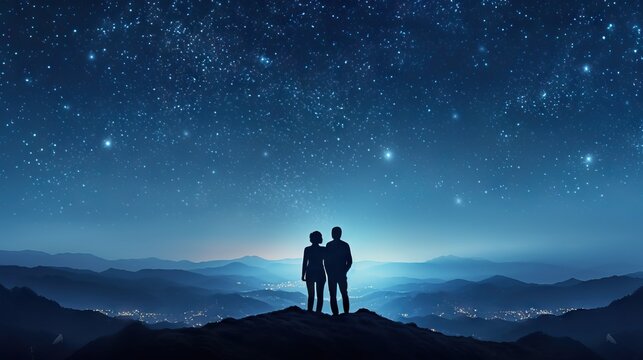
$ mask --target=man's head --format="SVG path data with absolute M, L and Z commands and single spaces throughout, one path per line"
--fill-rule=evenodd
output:
M 342 229 L 339 227 L 334 227 L 332 230 L 332 236 L 333 240 L 340 240 L 342 235 Z
M 313 231 L 315 232 L 310 233 L 310 242 L 314 244 L 320 244 L 324 241 L 323 240 L 321 232 L 317 231 Z

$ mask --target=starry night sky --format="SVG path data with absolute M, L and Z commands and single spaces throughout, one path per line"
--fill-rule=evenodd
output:
M 0 248 L 62 252 L 88 252 L 107 257 L 224 258 L 252 254 L 270 258 L 299 257 L 311 231 L 320 229 L 328 242 L 332 225 L 341 225 L 357 259 L 424 260 L 447 254 L 514 260 L 537 259 L 565 262 L 636 261 L 643 249 L 643 106 L 642 102 L 643 26 L 640 1 L 457 1 L 272 1 L 10 1 L 0 3 Z

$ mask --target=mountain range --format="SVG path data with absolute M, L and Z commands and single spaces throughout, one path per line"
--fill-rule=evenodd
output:
M 259 278 L 231 274 L 236 269 L 260 274 L 262 270 L 254 270 L 252 266 L 234 263 L 222 266 L 226 275 L 206 275 L 195 271 L 160 269 L 146 269 L 135 271 L 111 269 L 100 272 L 67 268 L 42 267 L 0 266 L 0 284 L 10 287 L 27 287 L 68 307 L 80 309 L 100 309 L 112 315 L 126 314 L 153 323 L 158 321 L 181 322 L 189 324 L 202 324 L 228 317 L 241 317 L 279 309 L 290 306 L 302 306 L 306 302 L 302 283 L 298 281 L 299 287 L 281 286 Z M 494 276 L 477 282 L 459 279 L 438 283 L 421 283 L 399 284 L 390 288 L 396 290 L 383 290 L 373 287 L 351 292 L 354 306 L 368 308 L 394 320 L 435 314 L 447 318 L 456 317 L 460 314 L 485 318 L 499 318 L 517 320 L 547 312 L 557 314 L 577 308 L 591 308 L 605 306 L 615 299 L 625 296 L 643 285 L 643 277 L 615 276 L 585 281 L 574 279 L 552 284 L 527 283 L 502 276 Z
M 313 354 L 315 358 L 344 358 L 401 359 L 424 357 L 446 359 L 600 359 L 595 353 L 582 344 L 567 337 L 553 337 L 542 332 L 531 333 L 512 342 L 491 342 L 462 337 L 453 337 L 420 328 L 413 324 L 404 324 L 386 319 L 364 308 L 355 313 L 333 316 L 306 312 L 297 307 L 235 320 L 230 318 L 198 328 L 152 328 L 139 322 L 112 318 L 97 312 L 66 309 L 26 288 L 0 288 L 0 355 L 8 359 L 40 359 L 45 360 L 72 359 L 186 359 L 225 358 L 229 359 L 260 358 L 272 359 L 293 358 Z M 635 296 L 612 303 L 614 315 L 620 316 L 622 311 L 631 311 L 633 306 L 640 311 L 640 304 Z
M 419 316 L 430 314 L 456 315 L 458 310 L 467 311 L 476 316 L 485 317 L 492 317 L 501 312 L 517 312 L 529 309 L 557 312 L 562 312 L 577 308 L 589 308 L 605 306 L 615 299 L 628 295 L 643 285 L 643 278 L 624 276 L 614 276 L 584 281 L 572 279 L 564 282 L 552 284 L 540 284 L 526 283 L 501 276 L 496 276 L 477 282 L 455 280 L 439 284 L 424 284 L 407 292 L 388 292 L 389 300 L 381 310 L 388 317 L 397 318 L 402 315 L 407 316 Z M 523 315 L 516 313 L 517 321 Z M 406 288 L 401 285 L 396 288 Z
M 171 319 L 162 318 L 157 320 L 185 321 L 184 312 L 193 312 L 201 314 L 195 323 L 204 323 L 227 317 L 240 317 L 276 309 L 261 301 L 239 295 L 239 292 L 262 289 L 261 281 L 253 278 L 229 275 L 221 276 L 208 276 L 181 270 L 143 270 L 135 272 L 111 269 L 100 273 L 87 270 L 80 270 L 65 268 L 39 267 L 0 266 L 0 284 L 9 287 L 20 286 L 29 288 L 68 307 L 80 309 L 99 309 L 126 313 L 136 310 L 147 313 L 175 314 Z
M 109 260 L 91 254 L 77 253 L 70 253 L 50 254 L 45 252 L 29 250 L 12 251 L 0 250 L 0 264 L 32 267 L 37 266 L 66 267 L 90 270 L 98 272 L 112 268 L 133 271 L 145 269 L 162 269 L 185 270 L 202 269 L 227 265 L 231 263 L 242 263 L 251 266 L 260 267 L 268 264 L 279 263 L 288 264 L 299 263 L 299 259 L 267 260 L 257 256 L 245 256 L 240 258 L 227 260 L 214 260 L 198 262 L 186 260 L 169 260 L 152 257 L 136 259 L 123 259 Z
M 455 279 L 463 279 L 477 281 L 496 275 L 501 275 L 527 282 L 550 283 L 561 281 L 572 277 L 586 279 L 618 274 L 632 273 L 641 270 L 635 266 L 626 264 L 610 265 L 609 272 L 605 267 L 581 268 L 533 262 L 497 262 L 481 259 L 464 258 L 453 256 L 442 256 L 423 262 L 392 262 L 356 261 L 351 272 L 352 283 L 357 287 L 366 287 L 375 285 L 379 287 L 396 285 L 386 281 L 393 278 L 401 278 L 394 283 L 407 282 L 410 278 L 423 282 L 441 281 Z M 14 251 L 0 250 L 0 264 L 30 267 L 38 266 L 65 267 L 101 272 L 111 268 L 132 271 L 151 269 L 189 270 L 208 275 L 225 275 L 227 264 L 237 276 L 242 270 L 249 276 L 261 277 L 274 282 L 298 279 L 301 265 L 301 259 L 291 259 L 269 260 L 256 256 L 246 256 L 236 259 L 195 262 L 186 260 L 167 260 L 154 258 L 109 260 L 89 254 L 78 254 L 74 253 L 52 254 L 32 250 Z M 246 269 L 235 269 L 242 264 L 251 267 Z
M 287 274 L 300 271 L 299 259 L 274 260 L 251 257 L 202 263 L 158 261 L 167 266 L 179 264 L 190 269 L 164 268 L 135 268 L 159 259 L 123 260 L 134 271 L 115 267 L 121 260 L 102 260 L 111 267 L 99 270 L 69 267 L 79 259 L 89 259 L 95 265 L 93 256 L 72 254 L 51 255 L 40 253 L 21 252 L 13 262 L 73 260 L 56 266 L 0 265 L 0 348 L 0 358 L 61 360 L 72 354 L 77 359 L 108 357 L 134 358 L 145 351 L 153 357 L 161 358 L 182 353 L 198 358 L 216 355 L 235 357 L 290 358 L 311 347 L 325 356 L 344 357 L 338 349 L 362 356 L 408 358 L 430 356 L 440 358 L 508 358 L 570 358 L 643 359 L 643 323 L 643 277 L 640 272 L 590 279 L 572 277 L 549 283 L 537 283 L 500 274 L 479 278 L 479 274 L 446 280 L 424 274 L 404 273 L 405 269 L 415 269 L 418 263 L 357 262 L 349 275 L 352 308 L 369 308 L 352 314 L 337 317 L 306 313 L 299 309 L 306 303 L 303 283 Z M 474 270 L 489 262 L 484 260 L 443 257 L 424 263 L 418 268 Z M 399 339 L 405 350 L 395 354 L 383 338 Z M 491 268 L 510 272 L 514 263 L 495 263 Z M 302 345 L 284 345 L 288 338 L 299 340 Z M 394 321 L 411 322 L 431 331 Z M 388 276 L 380 271 L 400 268 Z M 335 344 L 333 349 L 323 348 L 322 343 Z
M 643 286 L 629 295 L 613 301 L 607 306 L 599 308 L 574 310 L 558 316 L 550 315 L 545 315 L 519 322 L 504 321 L 499 319 L 489 320 L 478 318 L 461 317 L 448 319 L 434 315 L 407 319 L 418 325 L 452 335 L 476 336 L 476 338 L 495 341 L 513 341 L 534 332 L 541 332 L 553 336 L 567 336 L 580 341 L 600 355 L 609 359 L 643 359 L 643 345 L 641 341 L 643 333 Z

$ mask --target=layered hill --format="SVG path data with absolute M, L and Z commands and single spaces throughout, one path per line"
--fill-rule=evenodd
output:
M 643 286 L 643 279 L 627 276 L 614 276 L 584 281 L 572 279 L 558 284 L 538 284 L 526 283 L 500 276 L 496 276 L 477 282 L 455 280 L 439 284 L 416 284 L 420 291 L 416 293 L 409 283 L 406 287 L 408 292 L 389 296 L 391 300 L 380 305 L 379 309 L 386 317 L 397 318 L 401 313 L 413 317 L 444 313 L 454 313 L 454 308 L 463 308 L 476 309 L 478 316 L 489 317 L 500 311 L 519 311 L 532 308 L 537 309 L 562 310 L 580 308 L 593 308 L 607 306 L 612 301 L 630 294 Z
M 82 309 L 109 309 L 115 311 L 138 309 L 142 311 L 170 314 L 175 318 L 187 311 L 198 310 L 207 311 L 208 317 L 204 319 L 203 323 L 227 317 L 238 317 L 270 311 L 276 308 L 258 300 L 230 292 L 242 290 L 246 291 L 260 288 L 261 280 L 237 276 L 208 276 L 181 270 L 142 270 L 134 272 L 112 269 L 99 273 L 87 270 L 80 270 L 65 268 L 37 267 L 31 268 L 15 266 L 0 266 L 0 283 L 10 287 L 27 287 L 67 307 Z M 226 293 L 221 293 L 219 289 L 225 289 Z
M 479 318 L 460 317 L 449 319 L 433 315 L 421 317 L 408 318 L 420 326 L 440 331 L 452 335 L 469 335 L 477 338 L 496 341 L 510 341 L 535 332 L 545 333 L 551 336 L 567 336 L 580 341 L 607 359 L 643 359 L 643 301 L 643 286 L 631 294 L 612 302 L 607 306 L 599 308 L 574 310 L 559 316 L 545 315 L 539 317 L 518 322 L 503 321 L 498 319 L 490 320 Z
M 507 339 L 516 338 L 535 331 L 541 331 L 554 336 L 564 335 L 577 339 L 598 352 L 606 358 L 621 359 L 643 359 L 643 345 L 641 341 L 643 333 L 643 287 L 629 295 L 614 301 L 608 306 L 601 308 L 575 310 L 560 316 L 542 316 L 519 323 L 504 337 Z
M 510 332 L 516 336 L 521 336 L 534 331 L 542 331 L 552 335 L 559 335 L 564 334 L 587 342 L 602 341 L 608 333 L 637 330 L 643 329 L 643 286 L 630 295 L 614 301 L 609 306 L 593 309 L 584 309 L 572 311 L 560 316 L 543 316 L 520 323 Z
M 38 295 L 28 288 L 18 288 L 8 289 L 0 285 L 0 359 L 61 359 L 66 357 L 75 349 L 96 338 L 117 332 L 127 326 L 131 321 L 115 319 L 94 311 L 81 311 L 64 308 L 55 302 Z

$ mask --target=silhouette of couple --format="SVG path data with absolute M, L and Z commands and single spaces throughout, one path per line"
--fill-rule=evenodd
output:
M 317 293 L 317 301 L 316 312 L 322 312 L 324 287 L 326 280 L 326 275 L 328 275 L 328 283 L 329 289 L 331 310 L 334 316 L 338 314 L 337 295 L 338 285 L 342 296 L 344 314 L 349 312 L 349 301 L 347 289 L 347 273 L 352 265 L 352 257 L 349 245 L 345 241 L 341 240 L 342 230 L 339 226 L 332 229 L 332 240 L 324 247 L 319 245 L 323 242 L 322 234 L 318 231 L 315 231 L 310 234 L 310 242 L 313 244 L 305 248 L 304 252 L 302 270 L 302 281 L 306 282 L 308 297 L 307 310 L 312 312 L 315 295 L 315 289 Z

